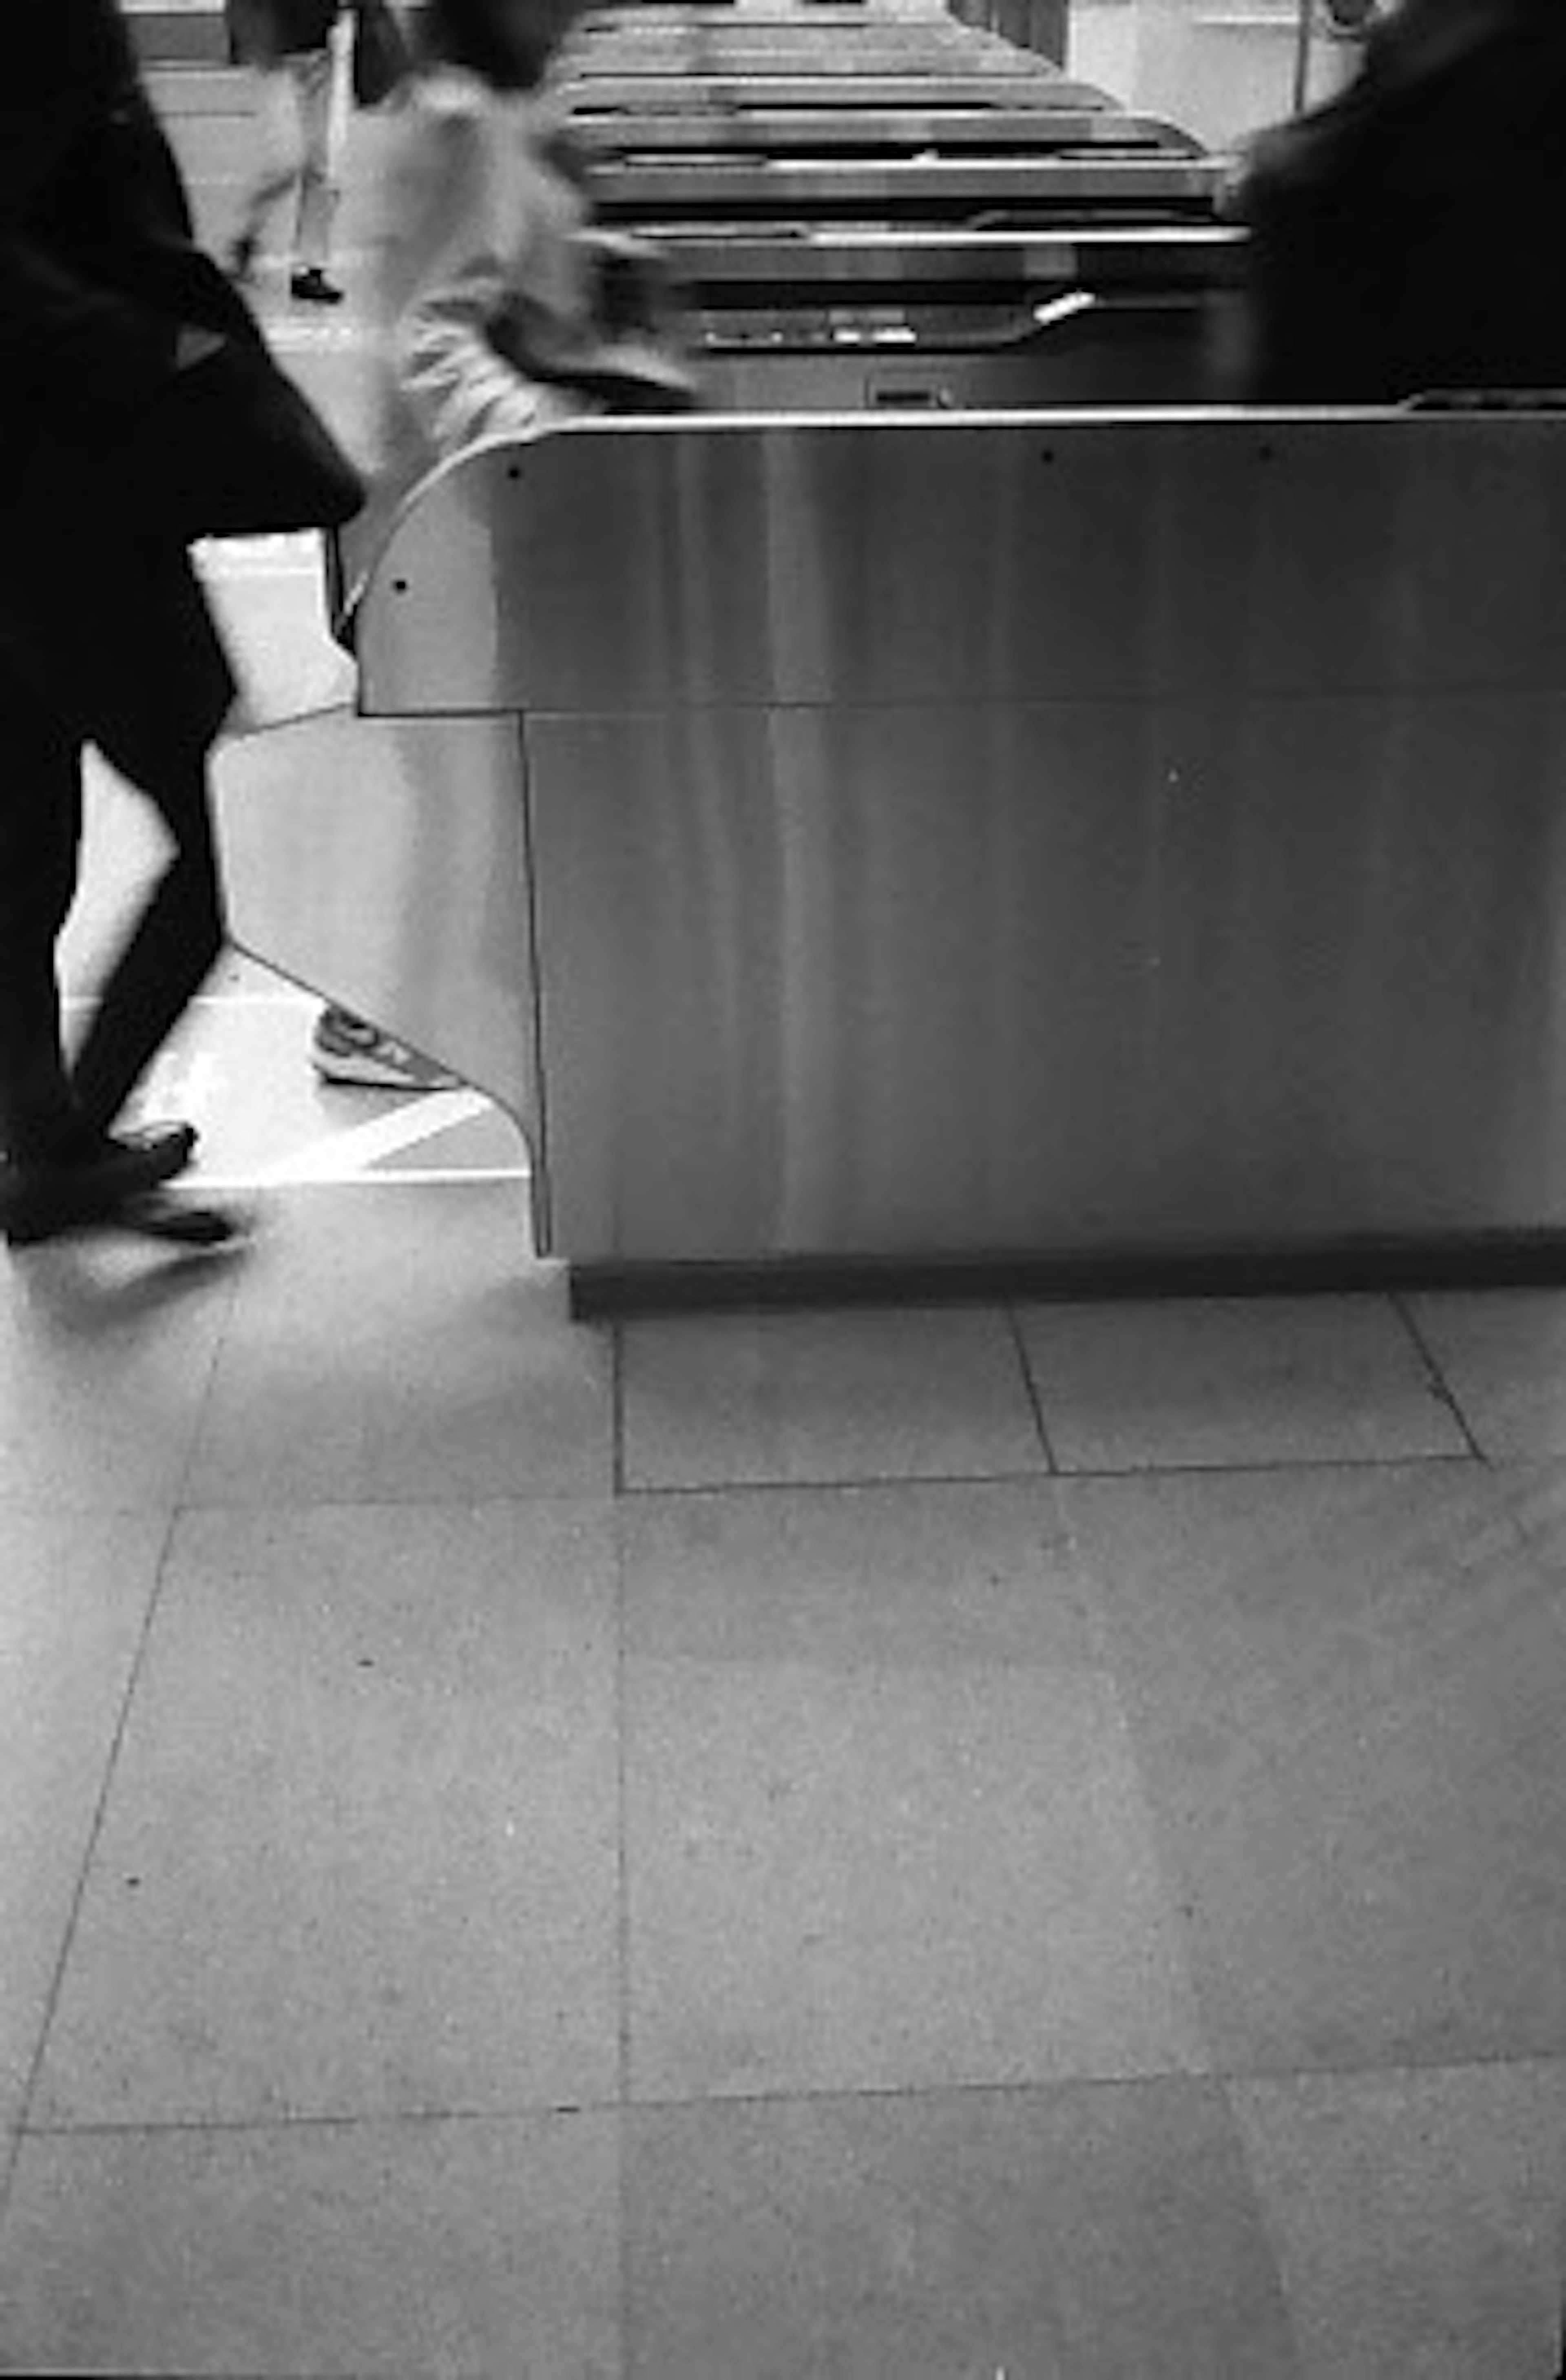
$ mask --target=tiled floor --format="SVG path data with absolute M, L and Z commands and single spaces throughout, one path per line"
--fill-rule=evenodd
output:
M 45 1250 L 0 1271 L 0 2372 L 590 2380 L 1554 2380 L 1566 2225 L 1566 1295 L 784 1315 L 579 1330 L 526 1246 L 524 1158 L 495 1118 L 430 1101 L 396 1162 L 361 1171 L 357 1122 L 387 1110 L 312 1084 L 308 1002 L 230 966 L 166 1062 L 153 1100 L 198 1112 L 216 1177 L 283 1181 L 255 1249 L 236 1262 L 169 1261 L 145 1246 Z M 226 563 L 254 707 L 268 716 L 339 691 L 287 553 Z M 85 981 L 135 871 L 135 821 L 95 804 L 93 846 L 113 858 L 72 936 L 72 977 Z
M 524 1245 L 520 1184 L 476 1179 L 283 1192 L 248 1258 L 180 1267 L 132 1249 L 35 1254 L 0 1290 L 0 2371 L 617 2375 L 660 2380 L 984 2374 L 1548 2380 L 1566 2192 L 1566 1488 L 1530 1426 L 1525 1462 L 1471 1449 L 1548 1402 L 1564 1299 L 1393 1303 L 771 1316 L 580 1330 Z

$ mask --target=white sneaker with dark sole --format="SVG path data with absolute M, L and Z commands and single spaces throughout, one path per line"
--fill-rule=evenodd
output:
M 339 1009 L 328 1009 L 318 1019 L 312 1041 L 312 1059 L 321 1080 L 333 1086 L 399 1091 L 414 1095 L 447 1092 L 464 1087 L 458 1077 L 365 1021 Z

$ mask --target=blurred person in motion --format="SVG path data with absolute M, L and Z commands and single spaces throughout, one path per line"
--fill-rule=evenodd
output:
M 261 155 L 245 199 L 230 262 L 235 278 L 243 284 L 251 278 L 266 221 L 285 202 L 292 207 L 289 293 L 300 303 L 326 306 L 341 304 L 345 293 L 330 276 L 332 238 L 338 200 L 334 37 L 341 11 L 340 0 L 226 0 L 227 19 L 237 56 L 254 70 L 257 87 L 256 122 Z
M 6 0 L 6 73 L 0 80 L 0 1229 L 18 1245 L 91 1225 L 124 1223 L 183 1237 L 224 1237 L 227 1218 L 156 1196 L 191 1160 L 196 1135 L 184 1123 L 130 1134 L 116 1128 L 131 1092 L 220 954 L 225 924 L 207 781 L 208 754 L 231 706 L 235 684 L 186 548 L 190 536 L 247 527 L 299 500 L 310 520 L 346 519 L 360 495 L 356 477 L 274 365 L 226 274 L 196 248 L 178 170 L 139 82 L 117 0 Z M 74 1062 L 64 1051 L 56 946 L 78 888 L 84 748 L 91 744 L 154 807 L 171 847 L 166 864 L 104 987 Z
M 586 180 L 548 85 L 551 64 L 587 0 L 432 0 L 424 12 L 420 62 L 397 121 L 381 196 L 382 224 L 366 291 L 379 354 L 379 443 L 372 512 L 382 523 L 426 471 L 482 438 L 529 437 L 603 410 L 686 410 L 693 398 L 659 259 L 643 244 L 595 231 Z M 362 1019 L 331 1008 L 319 1020 L 313 1050 L 317 1070 L 326 1081 L 407 1090 L 449 1088 L 452 1079 Z
M 1235 208 L 1251 231 L 1241 379 L 1246 396 L 1273 403 L 1395 403 L 1429 393 L 1566 388 L 1566 149 L 1560 133 L 1566 99 L 1566 6 L 1561 0 L 1407 0 L 1370 22 L 1360 76 L 1329 103 L 1261 138 L 1238 185 Z
M 549 67 L 586 0 L 431 0 L 424 15 L 424 57 L 401 119 L 385 186 L 385 217 L 371 295 L 382 365 L 382 500 L 401 492 L 421 473 L 481 438 L 530 437 L 596 412 L 686 410 L 695 397 L 660 261 L 652 249 L 594 227 L 586 176 L 549 84 Z

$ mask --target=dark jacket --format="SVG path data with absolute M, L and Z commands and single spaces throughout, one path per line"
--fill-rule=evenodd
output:
M 181 750 L 212 731 L 228 698 L 226 676 L 179 545 L 127 527 L 120 500 L 138 449 L 136 431 L 171 389 L 183 325 L 249 341 L 260 335 L 223 272 L 194 245 L 188 204 L 171 152 L 140 88 L 115 0 L 5 0 L 5 73 L 0 78 L 0 662 L 21 668 L 98 741 L 119 722 L 138 748 L 152 736 L 160 710 Z
M 1260 142 L 1240 201 L 1251 227 L 1249 395 L 1280 402 L 1393 402 L 1430 390 L 1511 390 L 1566 385 L 1566 149 L 1560 133 L 1566 103 L 1566 0 L 1409 0 L 1371 31 L 1363 74 L 1343 96 Z
M 226 0 L 225 13 L 236 54 L 242 62 L 264 66 L 273 65 L 285 56 L 318 52 L 326 47 L 340 13 L 339 0 Z

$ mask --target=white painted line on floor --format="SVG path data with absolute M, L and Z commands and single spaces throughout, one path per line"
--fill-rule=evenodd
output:
M 285 1169 L 273 1169 L 258 1173 L 195 1173 L 167 1185 L 170 1191 L 196 1197 L 346 1187 L 357 1189 L 423 1186 L 457 1186 L 502 1184 L 528 1184 L 531 1178 L 530 1166 L 513 1167 L 431 1168 L 425 1170 L 404 1168 L 331 1175 L 322 1173 L 297 1182 L 287 1178 Z
M 138 1102 L 148 1117 L 178 1115 L 202 1125 L 213 1114 L 227 1083 L 226 1070 L 212 1051 L 200 1049 L 189 1050 L 166 1049 L 158 1055 L 147 1076 Z
M 393 1112 L 326 1136 L 267 1171 L 261 1179 L 281 1184 L 355 1180 L 383 1159 L 400 1154 L 458 1125 L 488 1113 L 491 1102 L 475 1091 L 431 1094 L 408 1102 Z
M 321 575 L 320 547 L 312 534 L 302 549 L 296 541 L 206 541 L 197 549 L 202 574 L 212 580 L 248 582 L 262 579 L 316 578 Z

